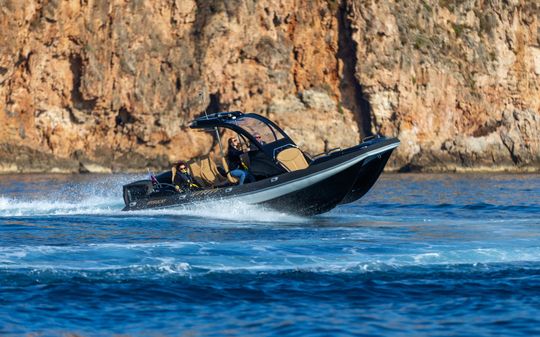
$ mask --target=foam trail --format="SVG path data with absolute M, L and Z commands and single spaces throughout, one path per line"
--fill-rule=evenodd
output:
M 257 205 L 253 205 L 234 200 L 218 201 L 215 200 L 204 203 L 193 204 L 164 209 L 153 209 L 134 211 L 130 211 L 129 214 L 142 215 L 161 215 L 188 216 L 217 219 L 235 221 L 241 221 L 242 223 L 251 222 L 283 222 L 302 223 L 308 220 L 302 217 L 276 211 Z
M 59 200 L 31 200 L 25 201 L 12 198 L 0 197 L 0 217 L 25 216 L 67 215 L 88 214 L 111 214 L 118 213 L 120 209 L 120 205 L 117 198 L 91 197 L 75 202 L 71 202 Z
M 27 216 L 65 215 L 88 214 L 110 214 L 119 212 L 123 205 L 121 193 L 123 183 L 142 177 L 118 175 L 119 176 L 109 176 L 87 177 L 96 180 L 76 181 L 77 177 L 72 181 L 64 181 L 58 177 L 44 180 L 31 185 L 22 185 L 21 196 L 13 195 L 8 196 L 0 195 L 0 217 Z
M 108 215 L 131 216 L 151 216 L 164 215 L 201 217 L 235 221 L 276 222 L 304 222 L 304 218 L 266 209 L 262 207 L 238 202 L 219 202 L 215 201 L 203 204 L 185 206 L 177 208 L 146 210 L 122 212 L 123 204 L 122 200 L 117 198 L 95 196 L 73 202 L 58 200 L 31 200 L 25 201 L 12 198 L 0 197 L 0 217 L 13 217 L 57 215 Z
M 153 209 L 125 212 L 120 212 L 124 205 L 120 196 L 103 196 L 96 193 L 98 195 L 82 198 L 78 195 L 72 196 L 68 194 L 60 198 L 22 200 L 0 196 L 0 217 L 56 216 L 71 215 L 87 215 L 141 216 L 180 216 L 197 217 L 246 222 L 276 222 L 301 223 L 307 220 L 304 218 L 270 210 L 260 206 L 247 204 L 236 201 L 213 201 L 192 205 L 180 206 L 176 208 L 160 209 Z
M 135 180 L 146 178 L 144 175 L 116 175 L 108 176 L 87 177 L 93 180 L 78 181 L 72 180 L 67 181 L 45 180 L 39 184 L 30 185 L 28 190 L 20 196 L 6 196 L 0 195 L 0 217 L 20 217 L 77 215 L 138 216 L 156 216 L 163 215 L 211 218 L 234 221 L 249 222 L 304 222 L 304 218 L 297 217 L 264 208 L 260 206 L 251 205 L 232 200 L 222 201 L 213 201 L 165 209 L 161 209 L 121 212 L 124 205 L 122 198 L 122 185 Z

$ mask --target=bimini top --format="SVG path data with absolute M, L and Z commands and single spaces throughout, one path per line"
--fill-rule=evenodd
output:
M 191 122 L 190 128 L 199 129 L 212 129 L 218 127 L 228 128 L 244 136 L 249 139 L 250 143 L 255 145 L 270 155 L 273 154 L 275 148 L 285 145 L 291 145 L 295 146 L 295 144 L 285 132 L 274 123 L 266 118 L 260 115 L 252 113 L 245 114 L 239 111 L 232 111 L 230 112 L 220 112 L 197 118 Z
M 219 127 L 223 124 L 241 117 L 246 116 L 242 112 L 238 111 L 233 111 L 229 112 L 221 112 L 215 113 L 200 117 L 192 121 L 190 127 L 193 128 L 208 128 Z

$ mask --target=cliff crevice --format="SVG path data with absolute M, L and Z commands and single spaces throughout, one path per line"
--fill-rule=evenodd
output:
M 337 57 L 339 61 L 337 70 L 340 75 L 341 82 L 339 83 L 340 97 L 338 105 L 338 109 L 345 108 L 353 113 L 359 129 L 362 138 L 373 135 L 371 118 L 372 114 L 371 107 L 369 102 L 364 95 L 361 84 L 355 75 L 358 62 L 356 51 L 357 46 L 352 36 L 351 18 L 349 17 L 350 9 L 344 0 L 339 5 L 337 10 L 338 32 L 338 48 Z

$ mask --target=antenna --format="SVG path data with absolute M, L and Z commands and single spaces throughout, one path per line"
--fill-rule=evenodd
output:
M 223 147 L 221 142 L 221 138 L 217 127 L 214 127 L 214 129 L 218 142 L 220 150 L 221 156 L 225 158 L 224 153 Z M 201 100 L 204 99 L 204 90 L 200 92 L 199 93 L 199 97 Z M 208 121 L 209 118 L 207 112 L 207 107 L 205 107 L 204 112 L 205 116 Z

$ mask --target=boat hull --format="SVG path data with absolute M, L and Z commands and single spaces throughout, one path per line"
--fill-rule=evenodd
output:
M 288 213 L 308 216 L 324 213 L 341 203 L 351 202 L 363 196 L 373 185 L 381 173 L 393 149 L 399 145 L 398 139 L 384 139 L 365 146 L 360 145 L 331 155 L 316 162 L 307 169 L 286 173 L 249 184 L 238 185 L 180 194 L 169 191 L 151 194 L 133 202 L 126 201 L 126 206 L 123 210 L 136 210 L 154 208 L 161 208 L 182 207 L 188 204 L 198 204 L 202 202 L 214 201 L 227 202 L 235 200 L 249 204 L 259 204 L 269 208 Z
M 393 151 L 389 151 L 367 159 L 362 162 L 362 164 L 356 174 L 352 188 L 346 196 L 341 200 L 340 204 L 352 203 L 365 195 L 375 183 L 382 172 L 392 152 Z
M 306 216 L 315 215 L 327 212 L 336 207 L 348 193 L 350 189 L 350 182 L 355 180 L 361 163 L 360 162 L 328 178 L 307 187 L 261 203 L 266 207 L 280 211 L 290 213 Z

